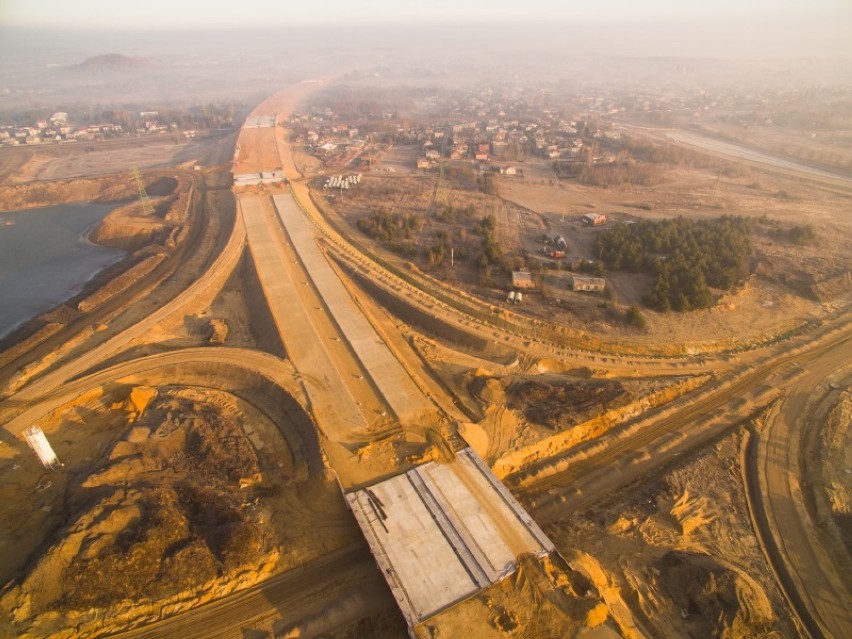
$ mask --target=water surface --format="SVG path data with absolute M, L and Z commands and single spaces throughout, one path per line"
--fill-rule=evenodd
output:
M 5 336 L 20 325 L 79 293 L 88 281 L 103 269 L 121 259 L 125 251 L 98 246 L 86 239 L 90 230 L 114 208 L 115 204 L 74 203 L 26 210 L 0 213 L 0 337 Z

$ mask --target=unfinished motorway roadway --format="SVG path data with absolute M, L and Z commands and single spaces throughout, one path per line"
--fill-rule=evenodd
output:
M 397 272 L 348 239 L 316 209 L 291 152 L 286 130 L 279 126 L 251 126 L 240 135 L 233 173 L 285 171 L 290 186 L 237 190 L 237 219 L 222 240 L 221 251 L 194 283 L 140 321 L 71 360 L 62 361 L 9 394 L 3 401 L 5 436 L 11 442 L 29 424 L 94 386 L 158 371 L 161 378 L 188 366 L 196 383 L 214 385 L 227 369 L 248 371 L 284 389 L 309 412 L 317 433 L 295 436 L 351 497 L 360 489 L 364 512 L 375 516 L 371 535 L 381 537 L 393 520 L 394 481 L 429 462 L 450 463 L 457 452 L 468 449 L 458 429 L 465 416 L 449 390 L 430 376 L 409 344 L 377 317 L 373 302 L 360 294 L 348 276 L 365 273 L 384 291 L 442 321 L 475 344 L 494 342 L 519 354 L 524 362 L 548 356 L 569 364 L 637 375 L 714 373 L 711 383 L 571 451 L 555 450 L 506 478 L 507 484 L 545 528 L 574 510 L 672 463 L 677 456 L 743 424 L 769 406 L 774 406 L 768 427 L 755 440 L 747 471 L 758 537 L 805 636 L 850 636 L 848 576 L 834 570 L 798 496 L 801 458 L 792 442 L 807 408 L 806 397 L 851 360 L 849 313 L 838 312 L 821 326 L 778 344 L 735 355 L 660 356 L 620 353 L 618 345 L 595 351 L 584 348 L 583 340 L 520 317 L 493 324 L 486 304 L 418 276 Z M 380 572 L 371 558 L 378 546 L 361 542 L 324 556 L 239 592 L 117 635 L 125 637 L 232 637 L 263 620 L 285 617 L 289 628 L 315 634 L 332 629 L 316 620 L 329 605 L 338 604 L 333 624 L 342 625 L 385 609 L 395 600 L 403 610 L 419 595 L 411 578 L 392 574 L 445 570 L 447 566 L 403 566 L 377 556 Z M 250 256 L 286 359 L 255 351 L 220 346 L 138 355 L 133 350 L 159 323 L 180 318 L 202 298 L 211 299 L 246 255 Z M 489 505 L 488 475 L 453 466 L 456 477 L 440 495 L 436 488 L 417 484 L 411 497 L 400 496 L 402 508 L 420 508 L 439 529 L 464 571 L 487 566 L 489 548 L 473 546 L 465 531 L 471 511 L 479 525 L 493 526 L 493 547 L 533 552 L 548 548 L 520 506 L 496 509 Z M 279 122 L 317 85 L 304 83 L 271 97 L 255 109 L 254 120 L 274 114 Z M 439 629 L 441 611 L 457 602 L 452 598 L 423 617 L 412 603 L 406 616 L 412 628 L 428 620 Z M 481 574 L 505 575 L 493 564 Z M 613 624 L 624 633 L 632 624 Z M 459 504 L 471 499 L 470 511 Z

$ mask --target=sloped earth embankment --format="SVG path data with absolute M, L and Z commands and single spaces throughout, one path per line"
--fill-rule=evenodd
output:
M 728 637 L 778 637 L 797 636 L 784 600 L 772 577 L 751 527 L 740 477 L 738 449 L 741 435 L 729 436 L 659 477 L 650 479 L 625 496 L 616 495 L 549 526 L 547 530 L 571 565 L 588 576 L 600 591 L 616 592 L 645 632 L 655 636 Z
M 26 637 L 94 637 L 171 614 L 252 585 L 269 576 L 352 541 L 357 531 L 347 515 L 335 483 L 322 473 L 311 475 L 308 464 L 296 458 L 275 423 L 241 398 L 222 391 L 188 386 L 119 387 L 112 389 L 97 388 L 46 417 L 44 426 L 66 468 L 52 473 L 35 468 L 35 460 L 20 454 L 1 460 L 4 475 L 17 479 L 2 492 L 6 523 L 32 520 L 20 530 L 8 530 L 2 592 L 0 632 Z

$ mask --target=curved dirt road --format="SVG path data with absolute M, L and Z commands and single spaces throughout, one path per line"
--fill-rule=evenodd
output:
M 4 424 L 4 429 L 16 437 L 29 425 L 38 421 L 44 414 L 84 393 L 88 390 L 101 385 L 168 366 L 184 366 L 194 363 L 214 365 L 223 364 L 248 370 L 266 377 L 289 392 L 299 401 L 302 394 L 301 387 L 296 380 L 296 374 L 291 364 L 272 355 L 248 349 L 225 347 L 200 347 L 153 355 L 120 363 L 78 379 L 63 384 L 59 390 L 29 404 L 25 410 Z M 299 402 L 304 405 L 304 400 Z
M 788 390 L 785 397 L 769 414 L 765 428 L 757 435 L 756 466 L 752 469 L 761 493 L 759 504 L 765 510 L 756 517 L 759 522 L 765 522 L 767 528 L 761 536 L 772 539 L 765 550 L 785 586 L 794 588 L 794 593 L 788 594 L 794 606 L 803 608 L 797 613 L 814 637 L 852 637 L 852 593 L 848 589 L 848 576 L 838 573 L 838 563 L 821 544 L 814 522 L 805 505 L 803 490 L 802 442 L 806 429 L 815 426 L 810 422 L 815 399 L 820 395 L 819 386 L 825 385 L 827 378 L 849 371 L 852 364 L 852 349 L 847 342 L 805 363 L 806 371 Z
M 51 392 L 66 382 L 109 359 L 128 347 L 133 341 L 140 338 L 153 327 L 190 306 L 198 303 L 198 299 L 215 292 L 227 279 L 239 261 L 245 241 L 245 230 L 238 212 L 237 217 L 226 246 L 203 275 L 174 299 L 157 309 L 142 320 L 82 355 L 49 372 L 15 392 L 13 399 L 16 404 L 27 404 L 39 397 Z

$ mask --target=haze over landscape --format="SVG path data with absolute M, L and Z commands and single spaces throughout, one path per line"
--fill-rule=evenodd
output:
M 852 257 L 852 5 L 846 0 L 770 0 L 561 2 L 333 0 L 320 3 L 2 0 L 0 21 L 0 635 L 23 637 L 447 638 L 852 637 Z

